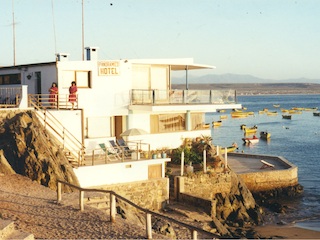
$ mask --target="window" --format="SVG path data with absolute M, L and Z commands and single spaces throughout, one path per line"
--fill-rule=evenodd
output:
M 21 74 L 19 73 L 15 74 L 10 74 L 0 75 L 0 85 L 4 85 L 17 84 L 21 84 Z
M 64 88 L 68 88 L 73 80 L 74 81 L 75 81 L 77 85 L 78 88 L 91 88 L 91 71 L 64 71 L 62 72 L 63 86 Z
M 185 124 L 185 114 L 181 113 L 179 114 L 170 114 L 152 115 L 150 119 L 151 127 L 151 129 L 150 127 L 152 133 L 162 133 L 167 132 L 182 131 L 186 129 Z

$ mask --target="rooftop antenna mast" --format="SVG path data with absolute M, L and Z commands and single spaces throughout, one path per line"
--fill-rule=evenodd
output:
M 82 61 L 84 61 L 84 0 L 82 0 Z
M 15 25 L 14 10 L 14 0 L 12 0 L 12 17 L 13 33 L 13 63 L 15 67 L 16 64 L 16 50 L 15 35 Z

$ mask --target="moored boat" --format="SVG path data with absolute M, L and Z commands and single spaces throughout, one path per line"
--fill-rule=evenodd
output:
M 233 152 L 239 147 L 235 146 L 231 145 L 233 146 L 229 146 L 225 148 L 224 147 L 220 147 L 219 152 L 220 154 L 224 154 L 226 149 L 227 151 L 227 153 L 232 152 Z
M 290 114 L 302 114 L 302 110 L 298 110 L 293 109 L 289 110 L 288 114 L 289 113 Z
M 273 111 L 273 112 L 268 111 L 267 114 L 269 116 L 273 116 L 278 115 L 278 112 L 277 111 Z
M 260 131 L 260 138 L 265 139 L 270 139 L 271 137 L 271 133 L 270 133 L 266 131 L 262 131 L 261 133 Z
M 273 104 L 273 107 L 277 108 L 280 107 L 280 104 Z
M 287 114 L 283 114 L 282 117 L 284 119 L 292 119 L 292 115 Z
M 227 115 L 221 115 L 220 117 L 221 121 L 223 119 L 227 119 Z
M 320 112 L 313 112 L 313 116 L 320 116 Z
M 217 127 L 222 125 L 222 121 L 213 121 L 212 123 L 213 127 Z
M 252 133 L 256 133 L 256 132 L 258 128 L 256 124 L 255 126 L 248 128 L 245 126 L 243 128 L 244 133 L 245 131 L 245 134 Z
M 234 118 L 243 118 L 248 117 L 248 113 L 246 112 L 231 112 L 231 117 Z
M 245 137 L 241 139 L 245 142 L 243 143 L 249 143 L 253 144 L 259 142 L 259 137 L 258 139 L 255 135 L 252 137 Z

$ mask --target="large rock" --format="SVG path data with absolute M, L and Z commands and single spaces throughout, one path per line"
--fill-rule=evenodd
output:
M 57 179 L 65 181 L 75 185 L 80 186 L 77 178 L 73 171 L 72 167 L 59 145 L 59 142 L 49 132 L 45 130 L 43 126 L 33 111 L 18 111 L 16 112 L 10 112 L 4 120 L 0 123 L 1 127 L 0 134 L 0 147 L 3 151 L 1 155 L 1 160 L 5 159 L 14 172 L 26 176 L 42 185 L 46 186 L 56 191 L 57 183 Z M 0 172 L 4 173 L 8 171 L 8 167 L 4 168 L 4 164 L 0 164 Z M 68 187 L 64 185 L 63 190 L 66 191 L 73 191 Z

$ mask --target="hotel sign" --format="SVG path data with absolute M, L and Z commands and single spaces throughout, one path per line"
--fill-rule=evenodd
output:
M 120 62 L 118 61 L 102 61 L 98 62 L 98 75 L 101 76 L 113 76 L 120 75 Z

